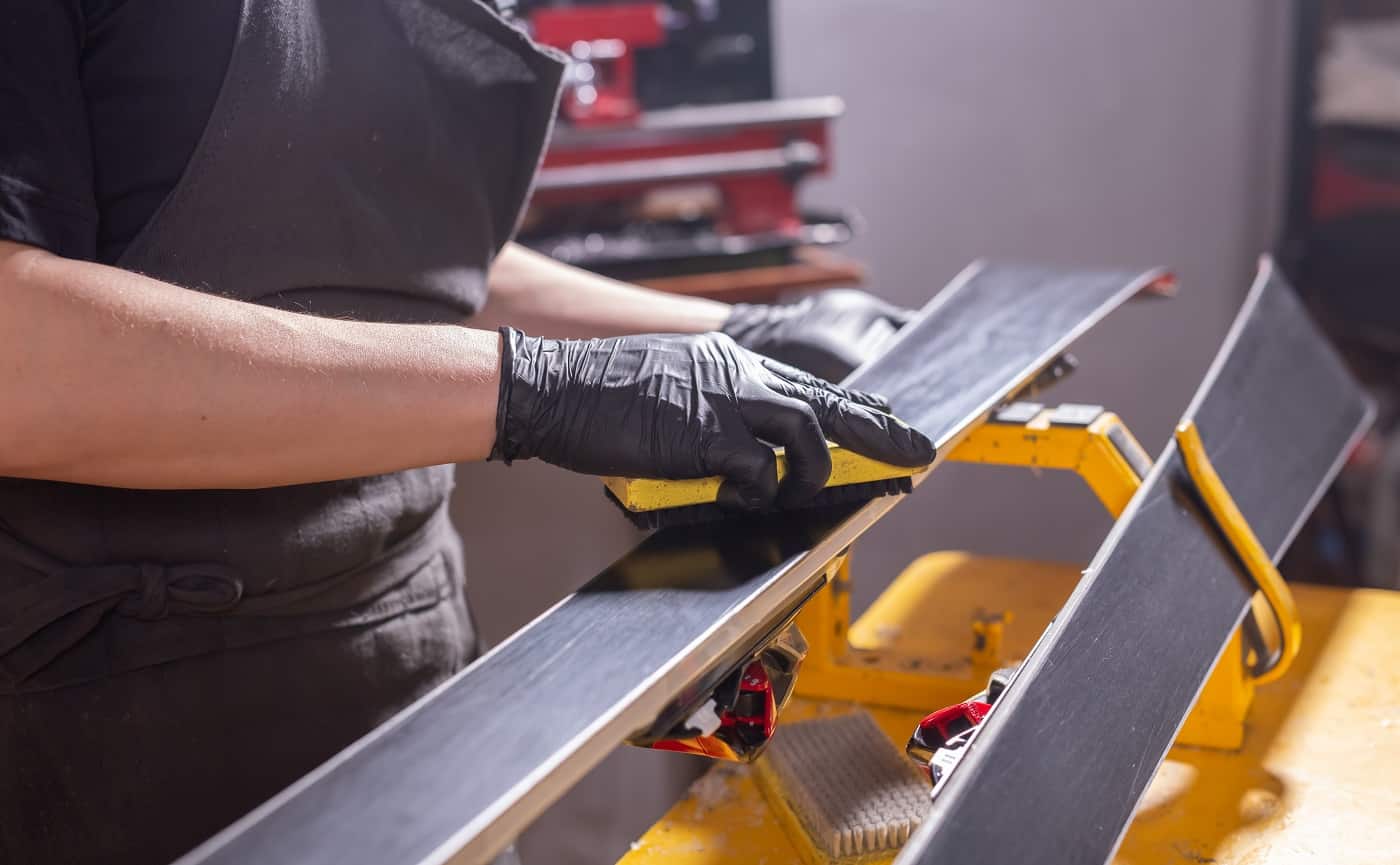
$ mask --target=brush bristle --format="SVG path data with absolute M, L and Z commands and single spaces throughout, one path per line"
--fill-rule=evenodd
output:
M 646 511 L 634 511 L 625 507 L 608 488 L 604 487 L 606 495 L 636 527 L 645 531 L 674 526 L 693 525 L 740 517 L 751 517 L 754 513 L 731 509 L 712 503 Z M 797 507 L 804 509 L 867 501 L 883 496 L 906 494 L 912 491 L 913 485 L 911 476 L 837 486 L 826 487 L 815 496 Z
M 849 714 L 780 725 L 758 769 L 771 803 L 788 809 L 823 859 L 833 862 L 865 862 L 874 857 L 888 857 L 899 850 L 921 823 L 929 805 L 929 786 L 914 766 L 883 733 L 869 713 L 861 709 Z

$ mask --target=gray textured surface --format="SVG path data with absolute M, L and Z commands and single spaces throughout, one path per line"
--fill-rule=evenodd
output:
M 1163 455 L 1076 590 L 975 738 L 966 756 L 936 800 L 929 818 L 898 860 L 904 865 L 973 860 L 991 865 L 1106 862 L 1226 641 L 1243 614 L 1251 591 L 1216 534 L 1202 522 L 1174 444 Z M 1369 417 L 1367 402 L 1324 339 L 1307 320 L 1290 288 L 1277 279 L 1258 283 L 1221 355 L 1186 416 L 1195 418 L 1212 462 L 1262 544 L 1277 560 Z
M 815 586 L 826 560 L 894 503 L 886 498 L 865 506 L 758 521 L 746 520 L 658 532 L 571 597 L 432 694 L 185 858 L 182 864 L 255 862 L 342 865 L 440 862 L 461 851 L 461 861 L 483 861 L 634 729 L 646 725 L 666 701 L 753 644 Z M 941 293 L 880 359 L 847 381 L 886 393 L 897 413 L 942 444 L 953 440 L 971 422 L 1026 381 L 1082 332 L 1145 285 L 1153 273 L 1061 271 L 1006 265 L 970 267 L 958 284 Z

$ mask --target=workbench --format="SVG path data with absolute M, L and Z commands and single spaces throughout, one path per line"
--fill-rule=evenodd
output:
M 1400 593 L 1299 584 L 1293 587 L 1304 627 L 1303 651 L 1284 680 L 1258 688 L 1248 719 L 1244 748 L 1232 752 L 1180 746 L 1173 748 L 1144 797 L 1115 862 L 1124 865 L 1168 863 L 1393 865 L 1400 858 Z M 1079 567 L 936 552 L 917 561 L 851 626 L 851 645 L 895 649 L 911 655 L 946 657 L 964 643 L 969 623 L 990 609 L 1015 611 L 1006 625 L 1003 649 L 1011 658 L 1026 653 L 1081 576 Z M 716 865 L 738 862 L 768 865 L 802 861 L 759 790 L 751 767 L 722 763 L 713 767 L 621 860 L 621 865 Z M 865 705 L 887 735 L 902 748 L 920 715 Z M 797 698 L 784 712 L 783 723 L 850 710 L 853 704 Z

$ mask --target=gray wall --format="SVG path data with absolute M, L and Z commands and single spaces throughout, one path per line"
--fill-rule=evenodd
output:
M 1269 247 L 1280 196 L 1287 58 L 1286 4 L 1265 0 L 1159 2 L 928 0 L 776 0 L 781 92 L 785 95 L 839 94 L 849 107 L 837 130 L 835 174 L 808 187 L 809 201 L 857 208 L 865 217 L 866 232 L 849 250 L 871 264 L 874 291 L 912 306 L 921 303 L 974 257 L 993 256 L 1066 264 L 1171 265 L 1183 279 L 1178 299 L 1132 304 L 1077 347 L 1082 369 L 1051 398 L 1105 403 L 1119 412 L 1152 452 L 1164 443 L 1239 303 L 1260 250 Z M 495 642 L 589 578 L 637 538 L 608 508 L 595 481 L 535 465 L 463 467 L 455 509 L 470 552 L 470 590 L 484 634 Z M 1107 531 L 1108 520 L 1074 478 L 947 465 L 858 549 L 858 603 L 918 554 L 942 547 L 1085 562 Z M 612 861 L 662 811 L 691 769 L 687 758 L 628 750 L 616 754 L 536 825 L 520 844 L 528 864 Z

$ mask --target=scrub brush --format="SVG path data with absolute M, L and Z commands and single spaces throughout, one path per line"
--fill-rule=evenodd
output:
M 892 861 L 926 815 L 930 801 L 929 784 L 899 748 L 886 737 L 868 711 L 858 710 L 849 714 L 801 721 L 780 726 L 756 769 L 760 788 L 806 865 L 883 865 Z
M 730 518 L 746 513 L 721 506 L 716 502 L 723 478 L 716 476 L 707 478 L 675 480 L 603 477 L 606 494 L 638 528 L 648 530 L 671 526 L 701 523 Z M 910 493 L 913 486 L 912 477 L 928 468 L 897 466 L 866 457 L 829 442 L 832 470 L 824 489 L 800 507 L 807 508 L 866 501 L 882 496 Z M 786 473 L 786 458 L 783 448 L 775 448 L 777 472 L 780 481 Z

